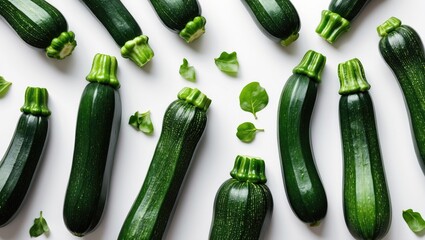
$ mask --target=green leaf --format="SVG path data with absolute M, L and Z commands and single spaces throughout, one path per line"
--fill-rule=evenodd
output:
M 180 64 L 179 74 L 185 79 L 189 81 L 194 82 L 196 81 L 196 74 L 195 69 L 193 66 L 189 66 L 189 64 L 186 58 L 183 58 L 183 62 L 181 66 Z
M 237 127 L 237 131 L 236 136 L 243 142 L 247 143 L 252 142 L 255 138 L 257 132 L 260 131 L 264 131 L 264 129 L 257 129 L 253 123 L 249 122 L 244 122 Z
M 223 51 L 219 57 L 214 59 L 216 65 L 221 71 L 231 75 L 236 75 L 238 71 L 239 67 L 239 63 L 238 63 L 236 51 L 229 54 L 230 53 L 224 52 Z
M 30 228 L 29 233 L 31 237 L 37 237 L 45 233 L 49 232 L 49 228 L 46 221 L 42 216 L 42 211 L 40 211 L 40 217 L 34 219 L 34 223 L 32 227 Z
M 255 119 L 257 119 L 256 113 L 260 111 L 266 107 L 268 103 L 269 99 L 268 95 L 265 89 L 257 82 L 252 82 L 248 84 L 242 89 L 242 90 L 239 97 L 241 109 L 245 111 L 250 112 L 254 115 Z
M 7 92 L 9 88 L 12 83 L 7 81 L 1 76 L 0 77 L 0 97 L 4 96 Z
M 416 212 L 415 213 L 412 209 L 408 209 L 403 211 L 402 215 L 405 221 L 413 232 L 418 233 L 424 230 L 425 228 L 425 221 L 422 217 L 420 213 Z
M 148 111 L 144 113 L 139 113 L 137 110 L 134 115 L 130 116 L 129 120 L 129 124 L 135 128 L 136 129 L 144 133 L 149 135 L 153 134 L 154 130 L 154 129 L 150 116 L 150 111 Z

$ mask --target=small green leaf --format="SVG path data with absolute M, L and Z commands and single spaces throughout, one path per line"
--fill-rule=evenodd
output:
M 153 134 L 154 130 L 154 129 L 150 116 L 150 111 L 148 111 L 144 113 L 139 113 L 137 110 L 134 115 L 130 116 L 129 120 L 129 124 L 135 128 L 136 129 L 144 133 L 149 135 Z
M 0 97 L 4 96 L 7 92 L 9 88 L 12 83 L 7 81 L 1 76 L 0 77 Z
M 425 221 L 422 217 L 420 213 L 416 212 L 415 213 L 412 209 L 408 209 L 403 211 L 402 215 L 409 227 L 413 232 L 418 233 L 424 230 L 425 228 Z
M 179 74 L 185 79 L 189 81 L 194 82 L 196 81 L 196 74 L 195 69 L 193 66 L 189 66 L 189 64 L 186 58 L 183 58 L 183 62 L 181 66 L 180 64 Z
M 237 127 L 237 131 L 236 136 L 243 142 L 247 143 L 252 142 L 255 138 L 257 132 L 260 131 L 264 131 L 264 129 L 257 129 L 253 123 L 249 122 L 244 122 Z
M 242 90 L 239 97 L 241 109 L 245 111 L 250 112 L 254 115 L 255 119 L 257 119 L 256 113 L 263 109 L 267 106 L 269 99 L 268 95 L 265 89 L 257 82 L 252 82 L 248 84 L 242 89 Z
M 214 59 L 216 65 L 221 71 L 231 75 L 236 75 L 238 71 L 239 67 L 239 63 L 238 63 L 236 51 L 229 54 L 230 53 L 224 52 L 223 51 L 219 57 Z
M 42 211 L 40 211 L 40 217 L 34 219 L 34 223 L 32 227 L 30 228 L 29 233 L 31 237 L 37 237 L 45 233 L 49 232 L 49 228 L 46 221 L 42 216 Z

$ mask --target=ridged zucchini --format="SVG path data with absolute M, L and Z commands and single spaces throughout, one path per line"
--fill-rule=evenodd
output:
M 423 171 L 425 174 L 425 127 L 423 119 L 425 119 L 425 57 L 424 46 L 417 32 L 411 27 L 406 25 L 402 25 L 399 19 L 392 17 L 378 27 L 378 31 L 381 38 L 379 45 L 380 52 L 386 62 L 394 74 L 404 95 L 406 105 L 410 114 L 409 115 L 414 141 L 416 152 Z
M 265 164 L 263 159 L 246 156 L 236 156 L 233 170 L 229 174 L 233 177 L 223 183 L 220 187 L 216 195 L 214 203 L 214 211 L 209 240 L 255 240 L 259 239 L 264 231 L 262 227 L 267 224 L 271 217 L 273 205 L 273 201 L 271 191 L 265 184 L 267 180 L 265 173 Z
M 287 46 L 298 39 L 301 26 L 300 19 L 297 11 L 290 0 L 271 0 L 267 1 L 257 0 L 242 0 L 247 9 L 256 23 L 265 35 L 275 41 L 279 42 L 283 46 Z
M 86 78 L 90 82 L 85 88 L 80 101 L 78 112 L 76 128 L 74 151 L 71 171 L 66 192 L 63 213 L 64 222 L 69 231 L 76 236 L 83 236 L 94 230 L 100 221 L 107 200 L 115 150 L 120 128 L 121 114 L 121 104 L 120 95 L 118 91 L 119 83 L 116 77 L 117 62 L 115 57 L 101 54 L 95 54 L 91 71 Z
M 326 216 L 327 210 L 327 199 L 325 191 L 315 164 L 314 156 L 311 149 L 310 136 L 310 121 L 317 93 L 317 86 L 321 79 L 321 73 L 325 65 L 326 59 L 322 54 L 310 50 L 306 53 L 298 66 L 294 68 L 293 74 L 287 81 L 282 91 L 279 104 L 278 113 L 278 139 L 282 173 L 287 197 L 293 211 L 300 220 L 313 226 L 318 225 L 322 219 Z
M 121 53 L 122 57 L 127 58 L 134 62 L 137 66 L 142 67 L 152 59 L 154 55 L 154 53 L 148 43 L 149 38 L 145 35 L 143 35 L 141 28 L 131 14 L 120 0 L 82 0 L 96 17 L 104 26 L 121 49 Z
M 332 0 L 327 10 L 323 10 L 320 23 L 316 29 L 316 32 L 323 38 L 330 43 L 334 43 L 343 33 L 347 32 L 351 28 L 351 24 L 352 20 L 356 17 L 367 4 L 371 0 Z
M 375 115 L 372 100 L 368 92 L 370 86 L 366 80 L 363 68 L 359 59 L 353 59 L 338 65 L 338 74 L 341 85 L 339 92 L 341 95 L 339 103 L 339 109 L 340 127 L 343 151 L 344 166 L 343 177 L 343 205 L 345 221 L 350 233 L 357 239 L 380 239 L 384 237 L 389 229 L 391 221 L 391 207 L 389 194 L 386 181 L 375 120 Z
M 68 26 L 65 18 L 59 10 L 44 0 L 0 0 L 0 14 L 24 41 L 33 47 L 45 49 L 47 57 L 62 59 L 70 55 L 76 46 L 75 36 L 73 32 L 68 31 Z
M 8 148 L 3 158 L 0 163 L 0 227 L 7 225 L 17 214 L 30 188 L 41 160 L 44 148 L 45 149 L 48 136 L 50 111 L 47 106 L 48 98 L 48 93 L 45 88 L 27 87 L 25 94 L 25 103 L 21 109 L 22 113 L 19 119 L 15 132 Z
M 198 143 L 202 136 L 207 123 L 207 110 L 211 102 L 209 98 L 197 89 L 185 88 L 178 93 L 178 99 L 170 104 L 165 113 L 161 133 L 148 171 L 140 191 L 127 216 L 119 234 L 118 239 L 161 239 L 169 221 L 187 172 L 190 166 L 191 160 Z
M 192 42 L 197 39 L 204 34 L 205 30 L 206 20 L 201 14 L 201 8 L 197 0 L 150 0 L 151 3 L 155 11 L 165 26 L 169 28 L 170 30 L 175 32 L 188 43 Z

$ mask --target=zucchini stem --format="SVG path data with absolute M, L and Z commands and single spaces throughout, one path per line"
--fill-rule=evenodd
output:
M 281 45 L 285 47 L 290 45 L 294 42 L 299 38 L 299 33 L 297 32 L 290 35 L 290 36 L 285 39 L 282 39 L 280 42 Z
M 254 157 L 238 155 L 235 160 L 234 167 L 230 173 L 231 177 L 235 179 L 242 182 L 250 182 L 254 183 L 263 184 L 267 182 L 267 179 L 265 173 L 265 163 L 262 159 Z
M 356 58 L 354 58 L 338 65 L 338 74 L 340 82 L 340 87 L 339 94 L 344 95 L 368 91 L 370 88 L 370 86 L 366 79 L 363 66 L 360 61 Z
M 307 51 L 303 58 L 297 66 L 293 69 L 293 73 L 296 74 L 302 74 L 307 76 L 312 79 L 318 83 L 322 82 L 321 81 L 321 75 L 323 70 L 326 63 L 326 57 L 323 55 L 319 53 L 312 50 L 308 50 L 310 51 Z
M 86 79 L 90 82 L 97 82 L 102 84 L 109 85 L 116 89 L 120 88 L 120 84 L 116 76 L 117 68 L 118 63 L 117 62 L 116 57 L 98 53 L 94 57 L 91 70 L 89 74 L 87 75 Z
M 141 35 L 131 40 L 127 41 L 121 49 L 121 53 L 122 57 L 127 58 L 134 62 L 137 66 L 142 67 L 152 59 L 154 55 L 154 53 L 148 43 L 149 38 L 145 35 Z
M 323 38 L 328 42 L 332 44 L 333 43 L 338 39 L 341 35 L 349 30 L 351 25 L 349 21 L 338 14 L 328 10 L 323 10 L 321 20 L 318 26 L 315 31 Z
M 21 112 L 37 116 L 50 116 L 51 112 L 48 107 L 48 93 L 47 89 L 43 88 L 35 87 L 27 87 L 26 90 L 25 94 L 25 98 L 24 105 L 20 108 Z
M 67 31 L 69 32 L 63 32 L 56 38 L 55 38 L 51 41 L 51 45 L 46 48 L 46 55 L 51 58 L 59 59 L 60 60 L 65 58 L 70 55 L 71 55 L 77 44 L 76 40 L 75 39 L 75 34 L 71 31 Z
M 178 94 L 178 98 L 187 102 L 204 111 L 207 111 L 211 103 L 211 99 L 210 99 L 204 94 L 199 90 L 196 88 L 193 89 L 188 87 L 184 87 Z
M 385 36 L 396 29 L 401 26 L 401 22 L 398 18 L 394 17 L 391 17 L 383 23 L 377 27 L 378 36 L 383 37 Z
M 179 36 L 184 39 L 187 43 L 190 43 L 197 39 L 205 33 L 205 31 L 206 19 L 202 16 L 198 16 L 193 19 L 193 20 L 188 22 L 185 27 L 185 28 L 180 31 Z

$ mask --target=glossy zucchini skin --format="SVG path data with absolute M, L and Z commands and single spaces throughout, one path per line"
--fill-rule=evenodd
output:
M 271 0 L 267 1 L 257 0 L 242 0 L 242 1 L 246 7 L 256 23 L 265 35 L 284 46 L 288 46 L 289 45 L 298 38 L 301 25 L 300 19 L 297 11 L 290 0 Z
M 207 123 L 207 115 L 206 111 L 211 101 L 202 93 L 196 89 L 185 88 L 178 94 L 179 98 L 170 104 L 165 113 L 160 137 L 157 144 L 151 163 L 141 189 L 126 218 L 117 239 L 162 239 L 165 230 L 170 219 L 187 172 L 190 166 L 192 158 L 199 141 L 202 136 Z
M 410 123 L 416 151 L 420 165 L 425 174 L 425 126 L 423 122 L 425 118 L 425 57 L 424 46 L 418 34 L 413 28 L 406 25 L 402 25 L 401 21 L 396 18 L 390 18 L 377 29 L 382 38 L 379 42 L 379 49 L 383 58 L 394 74 L 403 93 L 406 105 L 409 113 Z
M 101 219 L 108 195 L 115 150 L 119 134 L 121 117 L 121 104 L 120 95 L 116 88 L 108 84 L 99 82 L 94 79 L 85 88 L 81 98 L 78 112 L 75 137 L 74 151 L 71 171 L 66 192 L 63 213 L 64 222 L 69 231 L 76 236 L 83 236 L 93 231 L 97 226 Z M 97 54 L 94 60 L 94 68 L 98 69 L 95 62 L 104 62 L 106 66 L 100 68 L 109 68 L 107 66 L 116 64 L 116 59 L 110 56 Z M 116 68 L 112 66 L 112 73 L 105 74 L 109 80 L 109 74 L 114 75 Z
M 232 178 L 227 180 L 222 184 L 217 192 L 214 203 L 214 211 L 209 240 L 254 240 L 259 239 L 264 231 L 264 227 L 269 221 L 271 217 L 273 205 L 273 198 L 270 190 L 265 184 L 267 180 L 265 174 L 265 164 L 262 159 L 238 155 L 235 161 L 235 165 L 231 173 Z
M 314 107 L 320 75 L 325 63 L 325 57 L 317 52 L 309 51 L 298 66 L 294 69 L 294 73 L 287 81 L 282 91 L 278 111 L 278 135 L 279 149 L 283 179 L 288 200 L 293 211 L 300 220 L 313 226 L 319 224 L 322 219 L 326 216 L 327 210 L 327 196 L 315 164 L 314 155 L 311 148 L 310 133 L 310 123 L 311 117 Z
M 345 90 L 340 90 L 341 97 L 339 103 L 339 114 L 344 163 L 343 168 L 343 205 L 345 222 L 352 236 L 357 239 L 380 239 L 384 237 L 389 229 L 391 221 L 391 205 L 380 148 L 375 119 L 375 115 L 372 100 L 368 92 L 369 86 L 365 79 L 361 64 L 356 58 L 339 65 L 339 74 L 341 82 L 341 89 L 345 88 Z M 360 84 L 351 84 L 351 79 L 357 78 L 361 81 L 356 80 Z M 342 85 L 350 86 L 346 88 Z
M 68 32 L 68 26 L 65 18 L 59 10 L 44 0 L 0 0 L 0 14 L 10 25 L 25 42 L 34 47 L 39 48 L 46 49 L 48 57 L 50 57 L 62 59 L 71 54 L 71 53 L 76 45 L 73 32 Z M 64 53 L 60 53 L 65 44 L 67 48 Z M 56 42 L 51 42 L 55 39 Z
M 353 20 L 361 11 L 370 1 L 371 0 L 332 0 L 328 8 L 331 11 L 338 14 L 344 18 L 349 21 Z
M 50 112 L 47 108 L 47 90 L 38 88 L 34 88 L 28 87 L 26 96 L 29 96 L 29 91 L 38 92 L 44 91 L 39 95 L 44 95 L 45 104 L 42 112 L 35 111 L 29 104 L 25 104 L 24 108 L 17 125 L 9 146 L 0 163 L 0 227 L 5 226 L 12 221 L 17 214 L 24 201 L 27 194 L 36 175 L 37 169 L 41 161 L 43 152 L 45 148 L 48 136 L 49 128 L 49 120 Z M 35 101 L 31 100 L 27 103 Z

